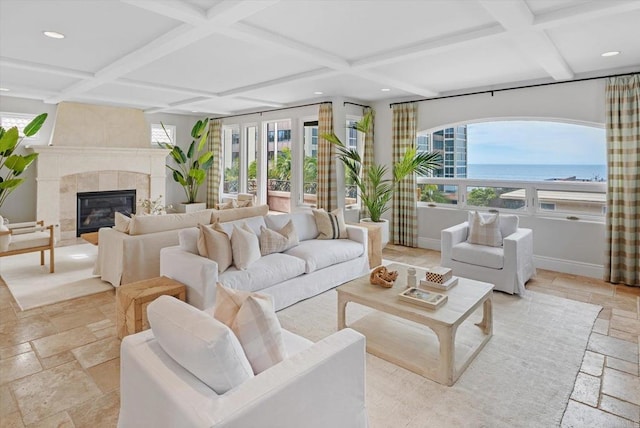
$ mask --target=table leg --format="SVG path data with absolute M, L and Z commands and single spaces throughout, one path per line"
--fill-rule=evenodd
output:
M 478 326 L 482 329 L 484 333 L 488 335 L 492 335 L 493 329 L 492 303 L 492 294 L 483 302 L 483 318 L 480 323 L 476 324 Z
M 449 328 L 439 328 L 434 330 L 439 340 L 439 368 L 438 372 L 441 378 L 441 383 L 448 386 L 453 385 L 454 381 L 455 359 L 455 337 L 457 328 L 453 326 Z
M 342 298 L 342 297 L 339 293 L 338 298 L 338 327 L 337 325 L 338 330 L 340 330 L 346 328 L 346 305 L 348 301 Z

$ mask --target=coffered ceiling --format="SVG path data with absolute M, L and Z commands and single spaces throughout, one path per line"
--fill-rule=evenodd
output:
M 385 0 L 367 1 L 309 0 L 0 0 L 0 95 L 38 99 L 48 103 L 73 101 L 134 107 L 150 112 L 229 114 L 293 105 L 338 96 L 362 102 L 442 96 L 469 91 L 640 71 L 640 0 L 423 0 L 419 1 Z M 63 40 L 44 37 L 44 30 L 65 34 Z M 621 54 L 603 58 L 601 53 L 618 50 Z

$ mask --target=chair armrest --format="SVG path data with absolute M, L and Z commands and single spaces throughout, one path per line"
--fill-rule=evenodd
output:
M 178 246 L 162 248 L 160 252 L 160 275 L 169 277 L 185 285 L 187 303 L 195 307 L 203 310 L 212 306 L 215 302 L 216 283 L 218 282 L 218 267 L 217 263 L 209 259 L 183 250 Z
M 451 259 L 452 251 L 453 246 L 461 242 L 463 242 L 467 239 L 468 231 L 468 222 L 463 222 L 463 223 L 441 230 L 441 262 L 443 266 L 448 265 L 448 263 Z
M 368 244 L 368 230 L 363 227 L 352 225 L 347 225 L 346 227 L 347 231 L 347 235 L 350 240 L 361 243 L 366 247 Z
M 212 422 L 217 421 L 216 427 L 246 427 L 255 426 L 289 428 L 298 427 L 314 428 L 327 427 L 367 427 L 367 418 L 365 404 L 365 338 L 360 333 L 347 328 L 331 335 L 263 372 L 254 378 L 229 391 L 212 402 L 208 413 L 212 416 Z
M 517 231 L 503 239 L 503 245 L 506 258 L 511 254 L 517 254 L 523 251 L 530 251 L 530 253 L 533 253 L 533 233 L 531 229 L 523 228 L 518 228 Z

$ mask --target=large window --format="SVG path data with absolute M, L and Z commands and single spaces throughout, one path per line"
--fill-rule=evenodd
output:
M 361 133 L 354 128 L 355 124 L 362 118 L 348 118 L 346 122 L 346 136 L 345 143 L 349 149 L 355 149 L 359 152 L 361 157 L 364 155 L 364 134 Z M 358 202 L 358 190 L 356 184 L 349 178 L 345 167 L 345 174 L 344 178 L 345 186 L 345 206 L 355 206 Z
M 266 123 L 267 146 L 267 173 L 269 182 L 268 189 L 274 191 L 290 193 L 291 187 L 291 167 L 292 163 L 291 152 L 291 119 L 269 122 Z
M 239 178 L 240 170 L 239 166 L 240 148 L 240 134 L 238 125 L 232 125 L 228 126 L 224 126 L 222 134 L 223 158 L 223 193 L 228 194 L 237 194 L 239 190 Z
M 0 123 L 3 128 L 7 130 L 13 127 L 18 127 L 19 137 L 24 137 L 24 129 L 37 115 L 14 113 L 0 112 Z M 38 140 L 40 137 L 40 131 L 34 135 L 25 140 Z
M 258 129 L 256 125 L 246 126 L 245 130 L 246 148 L 247 146 L 245 160 L 247 175 L 246 192 L 256 195 L 257 191 L 257 171 L 258 137 Z
M 317 176 L 318 172 L 317 168 L 318 152 L 318 121 L 305 121 L 303 128 L 303 157 L 302 161 L 303 169 L 303 204 L 315 206 L 317 202 Z
M 164 130 L 163 128 L 163 124 L 151 124 L 151 142 L 152 146 L 157 146 L 157 143 L 161 143 L 176 144 L 176 126 L 164 124 Z
M 569 123 L 517 120 L 476 123 L 449 127 L 418 134 L 417 145 L 419 150 L 440 150 L 443 154 L 443 168 L 433 172 L 432 177 L 419 178 L 419 200 L 431 204 L 457 204 L 461 206 L 490 208 L 544 214 L 579 214 L 583 216 L 602 216 L 605 210 L 606 166 L 605 131 L 601 128 Z

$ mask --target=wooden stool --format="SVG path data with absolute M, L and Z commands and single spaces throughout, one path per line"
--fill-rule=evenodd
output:
M 136 333 L 149 328 L 146 311 L 147 305 L 162 295 L 169 295 L 184 301 L 186 300 L 186 287 L 181 283 L 165 276 L 140 281 L 124 285 L 117 288 L 116 295 L 117 326 L 118 338 L 121 339 L 130 334 Z

